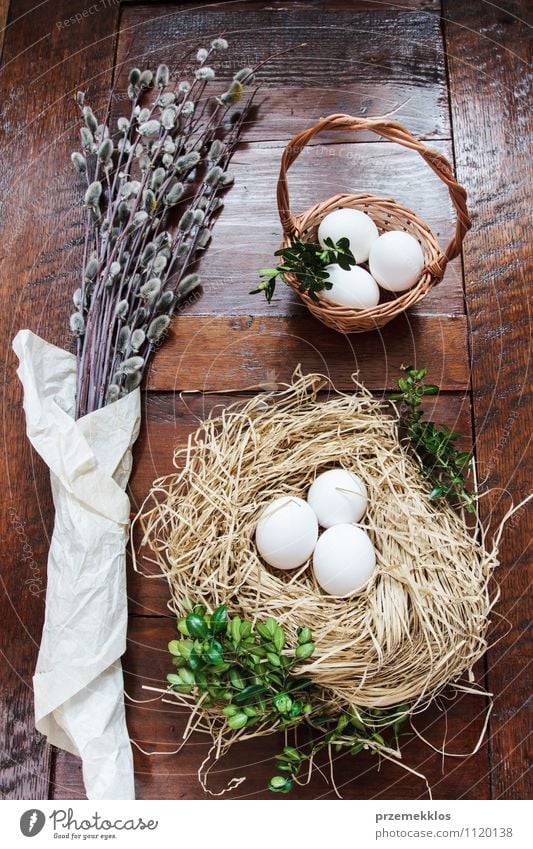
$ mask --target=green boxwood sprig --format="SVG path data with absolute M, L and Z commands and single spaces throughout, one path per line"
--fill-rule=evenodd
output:
M 299 289 L 306 292 L 314 302 L 318 301 L 318 292 L 331 289 L 332 285 L 328 278 L 326 267 L 331 264 L 337 264 L 346 271 L 357 263 L 349 247 L 349 242 L 348 238 L 341 238 L 336 244 L 329 238 L 324 239 L 324 246 L 317 243 L 306 242 L 293 236 L 290 245 L 275 252 L 275 256 L 283 257 L 282 264 L 274 268 L 263 268 L 259 270 L 260 283 L 250 294 L 264 293 L 269 304 L 274 294 L 277 277 L 286 282 L 286 274 L 290 273 L 296 276 L 300 284 Z
M 385 710 L 356 708 L 334 715 L 325 713 L 322 689 L 297 673 L 297 665 L 312 657 L 315 651 L 312 632 L 308 627 L 297 628 L 295 649 L 287 648 L 286 630 L 272 617 L 253 623 L 236 616 L 229 618 L 226 605 L 220 605 L 209 615 L 204 605 L 194 605 L 186 600 L 181 603 L 187 614 L 177 620 L 178 638 L 167 644 L 176 670 L 166 677 L 172 691 L 202 699 L 202 706 L 219 710 L 229 732 L 236 732 L 256 726 L 269 727 L 274 731 L 290 729 L 304 723 L 316 732 L 313 741 L 299 749 L 286 745 L 276 759 L 277 773 L 267 785 L 272 792 L 289 793 L 305 765 L 325 747 L 334 746 L 338 752 L 344 747 L 355 755 L 367 747 L 373 751 L 386 744 L 381 731 L 392 726 L 397 745 L 400 725 L 408 715 L 408 707 L 404 705 Z
M 271 617 L 254 624 L 237 616 L 229 619 L 226 606 L 220 606 L 209 615 L 203 605 L 193 606 L 187 603 L 189 610 L 186 616 L 178 620 L 177 627 L 182 637 L 167 644 L 177 671 L 166 676 L 171 689 L 179 693 L 203 696 L 202 704 L 206 707 L 219 706 L 229 729 L 233 731 L 259 724 L 270 723 L 274 727 L 283 729 L 297 724 L 313 711 L 308 692 L 311 682 L 294 673 L 294 667 L 312 656 L 315 648 L 309 628 L 299 629 L 295 650 L 287 649 L 285 630 Z
M 473 512 L 477 495 L 467 488 L 466 477 L 472 466 L 472 452 L 459 452 L 455 443 L 461 434 L 451 430 L 445 425 L 439 425 L 423 418 L 424 414 L 421 409 L 422 399 L 427 395 L 433 395 L 439 392 L 439 386 L 423 382 L 428 370 L 427 368 L 418 369 L 408 366 L 403 368 L 405 375 L 399 379 L 398 384 L 400 391 L 389 396 L 391 400 L 400 401 L 400 424 L 406 435 L 420 462 L 421 470 L 432 486 L 430 499 L 447 498 L 452 504 L 463 506 L 468 512 Z

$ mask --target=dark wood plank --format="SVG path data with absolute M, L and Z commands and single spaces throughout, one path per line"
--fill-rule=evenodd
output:
M 139 798 L 158 799 L 200 799 L 205 797 L 196 775 L 209 747 L 203 738 L 195 736 L 178 755 L 146 756 L 135 750 L 136 787 Z M 174 637 L 175 628 L 170 620 L 157 617 L 137 617 L 131 620 L 129 631 L 129 649 L 124 661 L 127 693 L 138 701 L 154 698 L 154 694 L 142 689 L 143 684 L 160 687 L 169 671 L 168 641 Z M 376 759 L 366 754 L 356 759 L 334 756 L 337 781 L 344 798 L 415 799 L 428 797 L 424 782 L 385 762 L 379 768 Z M 441 758 L 412 735 L 402 748 L 406 764 L 426 774 L 435 798 L 485 798 L 485 788 L 475 782 L 487 767 L 486 748 L 466 760 L 447 759 L 443 776 Z M 273 736 L 234 748 L 213 772 L 210 787 L 217 792 L 234 776 L 247 776 L 246 782 L 227 798 L 274 798 L 264 788 L 274 769 L 274 758 L 282 744 L 279 737 Z M 467 753 L 474 748 L 482 728 L 484 699 L 473 696 L 465 696 L 448 708 L 446 733 L 444 716 L 435 708 L 417 718 L 417 729 L 435 745 L 441 745 L 445 732 L 449 751 Z M 131 704 L 128 710 L 128 722 L 131 735 L 146 751 L 171 751 L 179 746 L 186 719 L 182 710 L 158 701 L 146 701 L 140 705 Z M 78 764 L 70 755 L 60 751 L 57 761 L 54 788 L 55 798 L 78 798 L 83 795 Z M 317 774 L 311 784 L 293 794 L 297 799 L 334 798 L 332 791 L 321 776 Z
M 512 500 L 519 502 L 530 490 L 533 469 L 529 449 L 531 426 L 531 381 L 529 373 L 531 351 L 530 274 L 530 201 L 527 175 L 530 164 L 531 112 L 528 96 L 531 86 L 531 28 L 526 25 L 529 4 L 514 0 L 503 7 L 474 1 L 459 3 L 445 2 L 446 36 L 457 173 L 469 192 L 474 218 L 473 230 L 464 252 L 467 305 L 470 317 L 475 436 L 481 478 L 487 476 L 485 486 L 497 488 L 482 514 L 495 527 Z M 527 752 L 532 717 L 528 708 L 532 678 L 525 659 L 531 656 L 531 642 L 526 638 L 531 612 L 528 590 L 531 577 L 530 532 L 527 510 L 521 510 L 510 522 L 502 538 L 500 580 L 502 595 L 497 613 L 505 618 L 492 633 L 496 645 L 488 655 L 488 683 L 495 696 L 495 709 L 491 721 L 492 793 L 495 798 L 531 798 L 531 752 Z
M 9 0 L 0 0 L 0 58 L 1 56 L 5 37 L 8 18 Z
M 0 314 L 3 354 L 2 375 L 4 405 L 0 475 L 5 484 L 2 505 L 2 603 L 4 678 L 0 701 L 2 732 L 2 798 L 29 799 L 47 798 L 50 767 L 50 749 L 34 728 L 31 681 L 42 624 L 48 541 L 53 519 L 48 476 L 43 463 L 32 453 L 25 436 L 19 383 L 15 375 L 15 358 L 11 351 L 11 339 L 19 328 L 28 326 L 52 341 L 67 347 L 69 305 L 80 255 L 78 248 L 82 221 L 68 157 L 75 135 L 73 124 L 78 122 L 71 91 L 86 84 L 100 102 L 110 81 L 118 7 L 111 4 L 68 30 L 56 25 L 73 13 L 68 0 L 39 4 L 26 0 L 11 0 L 10 25 L 6 33 L 0 76 L 3 93 L 0 151 L 2 186 L 0 289 L 3 308 Z M 75 11 L 88 10 L 91 0 L 82 0 Z
M 134 451 L 134 470 L 129 489 L 133 516 L 139 510 L 155 479 L 174 472 L 173 455 L 177 448 L 186 446 L 188 436 L 197 429 L 201 421 L 210 415 L 219 415 L 228 405 L 244 398 L 236 395 L 204 394 L 187 395 L 148 393 L 143 397 L 143 423 L 140 436 Z M 128 570 L 128 594 L 130 610 L 133 615 L 170 615 L 167 606 L 169 592 L 166 580 L 142 554 L 140 547 L 140 535 L 136 534 L 135 548 L 139 556 L 138 564 L 139 572 L 135 572 L 131 566 Z M 463 433 L 461 445 L 465 451 L 471 447 L 471 412 L 469 395 L 440 394 L 426 401 L 427 416 Z M 143 573 L 154 577 L 146 578 Z
M 441 7 L 440 0 L 401 0 L 397 3 L 392 0 L 328 0 L 327 6 L 332 9 L 358 11 L 376 10 L 381 11 L 403 10 L 410 9 L 427 12 L 440 13 Z M 311 5 L 319 8 L 324 6 L 324 0 L 291 0 L 291 6 L 307 10 Z M 225 3 L 230 2 L 242 9 L 244 4 L 250 0 L 243 0 L 239 3 L 233 3 L 233 0 L 220 0 L 220 3 L 210 5 L 222 7 Z M 274 8 L 286 9 L 286 0 L 274 0 L 268 5 Z M 160 5 L 160 0 L 143 0 L 143 6 L 155 6 Z M 121 0 L 122 5 L 139 5 L 139 0 Z M 196 0 L 188 0 L 192 4 L 196 4 Z M 181 6 L 186 5 L 182 2 Z
M 431 365 L 432 375 L 443 390 L 463 390 L 468 384 L 468 378 L 465 317 L 401 315 L 380 332 L 348 336 L 332 332 L 311 316 L 289 319 L 276 317 L 230 316 L 191 316 L 184 313 L 174 322 L 169 337 L 152 362 L 147 379 L 148 388 L 155 390 L 243 391 L 290 379 L 295 367 L 300 363 L 304 372 L 327 373 L 339 388 L 352 388 L 352 373 L 359 370 L 369 389 L 394 388 L 401 364 Z
M 392 111 L 416 133 L 431 138 L 450 137 L 444 58 L 439 17 L 416 4 L 329 2 L 268 3 L 254 0 L 246 3 L 225 3 L 127 6 L 123 13 L 118 59 L 126 63 L 177 60 L 184 52 L 223 32 L 231 43 L 227 63 L 232 71 L 236 64 L 253 66 L 267 57 L 289 48 L 298 48 L 289 54 L 275 57 L 262 69 L 260 78 L 265 87 L 266 103 L 247 138 L 264 140 L 287 139 L 324 115 L 338 110 L 363 115 L 381 115 Z M 178 51 L 175 32 L 179 32 Z
M 225 197 L 225 206 L 214 228 L 212 241 L 196 269 L 203 279 L 202 297 L 193 303 L 190 312 L 201 315 L 231 314 L 274 315 L 304 315 L 306 310 L 295 293 L 284 285 L 278 287 L 273 302 L 269 305 L 263 296 L 250 295 L 258 280 L 257 269 L 275 263 L 273 255 L 281 241 L 281 229 L 276 202 L 276 186 L 283 147 L 277 143 L 245 145 L 236 152 L 231 168 L 235 175 L 235 184 Z M 289 176 L 292 211 L 297 214 L 338 192 L 367 193 L 394 198 L 417 213 L 431 228 L 443 246 L 450 240 L 455 226 L 453 210 L 446 186 L 430 171 L 418 154 L 392 144 L 332 144 L 314 146 L 304 151 L 291 169 Z M 453 315 L 465 314 L 460 259 L 448 264 L 444 279 L 411 311 L 412 315 L 442 314 Z M 451 143 L 437 142 L 432 146 L 451 158 Z

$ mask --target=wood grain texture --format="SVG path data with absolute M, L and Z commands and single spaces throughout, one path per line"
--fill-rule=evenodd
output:
M 466 326 L 464 317 L 401 315 L 378 333 L 346 335 L 333 333 L 309 315 L 296 318 L 237 316 L 193 316 L 184 312 L 173 325 L 168 338 L 152 362 L 147 379 L 148 388 L 158 390 L 242 391 L 290 379 L 296 366 L 300 363 L 303 371 L 326 373 L 340 389 L 352 388 L 352 375 L 357 369 L 370 389 L 394 388 L 401 364 L 430 365 L 433 378 L 444 390 L 462 390 L 468 385 Z
M 0 132 L 1 230 L 0 274 L 3 401 L 1 475 L 4 486 L 2 505 L 2 606 L 4 677 L 0 700 L 2 726 L 0 795 L 4 798 L 47 799 L 50 767 L 50 749 L 34 728 L 31 682 L 42 625 L 47 551 L 53 516 L 48 476 L 43 463 L 33 453 L 25 437 L 20 388 L 15 372 L 15 361 L 10 342 L 19 328 L 28 326 L 59 345 L 68 346 L 67 326 L 70 298 L 80 257 L 81 218 L 78 207 L 79 198 L 68 157 L 78 116 L 72 102 L 72 90 L 86 85 L 99 103 L 110 81 L 118 7 L 105 8 L 68 29 L 57 25 L 72 14 L 72 5 L 66 0 L 36 4 L 27 0 L 12 0 L 10 11 L 11 24 L 6 33 L 0 79 L 3 96 Z M 77 11 L 90 8 L 89 0 L 77 3 Z
M 9 4 L 9 0 L 0 0 L 0 58 L 2 53 L 8 19 Z
M 440 0 L 401 0 L 397 3 L 392 0 L 290 0 L 291 6 L 306 12 L 310 7 L 321 8 L 327 5 L 330 10 L 349 10 L 353 12 L 373 10 L 378 11 L 404 11 L 408 9 L 423 12 L 432 12 L 440 14 L 441 10 Z M 210 3 L 211 6 L 221 7 L 231 2 L 233 9 L 246 10 L 248 3 L 255 0 L 220 0 L 220 3 Z M 284 10 L 287 6 L 287 0 L 273 0 L 268 5 L 273 8 Z M 143 7 L 160 5 L 161 0 L 143 0 Z M 139 5 L 139 0 L 121 0 L 122 6 L 133 5 Z M 186 6 L 182 2 L 180 6 Z M 190 0 L 191 4 L 195 0 Z
M 254 0 L 244 3 L 184 4 L 158 4 L 126 6 L 122 18 L 118 61 L 127 63 L 138 62 L 177 61 L 186 53 L 224 31 L 231 47 L 222 63 L 229 77 L 237 63 L 241 66 L 253 66 L 270 56 L 274 58 L 261 70 L 260 79 L 265 88 L 265 102 L 257 121 L 245 136 L 247 140 L 287 139 L 324 115 L 339 109 L 358 115 L 382 115 L 393 110 L 397 119 L 406 123 L 414 133 L 433 138 L 450 136 L 444 59 L 439 17 L 422 9 L 410 9 L 403 4 L 334 2 L 265 3 Z M 292 47 L 291 54 L 273 56 Z
M 532 468 L 530 445 L 531 423 L 531 282 L 530 219 L 531 107 L 531 28 L 527 26 L 528 3 L 511 1 L 503 8 L 472 1 L 459 4 L 445 1 L 445 23 L 457 174 L 469 192 L 474 216 L 472 234 L 464 250 L 466 293 L 471 335 L 474 423 L 480 478 L 485 479 L 484 488 L 498 488 L 483 514 L 495 527 L 512 500 L 519 502 L 531 490 Z M 496 613 L 506 618 L 492 636 L 500 641 L 488 654 L 488 683 L 496 698 L 491 723 L 492 793 L 495 798 L 531 798 L 531 751 L 528 747 L 531 731 L 531 674 L 524 659 L 531 656 L 529 585 L 532 577 L 530 544 L 531 510 L 523 508 L 511 520 L 502 538 L 500 580 L 502 597 Z

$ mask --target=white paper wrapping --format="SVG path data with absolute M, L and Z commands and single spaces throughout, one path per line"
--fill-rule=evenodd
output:
M 54 745 L 81 757 L 86 792 L 89 799 L 134 799 L 132 752 L 125 720 L 123 679 L 120 658 L 126 647 L 127 611 L 125 559 L 130 507 L 125 490 L 131 470 L 131 448 L 137 436 L 140 422 L 140 394 L 138 389 L 116 402 L 75 421 L 74 412 L 76 357 L 48 343 L 26 329 L 19 332 L 12 344 L 20 362 L 18 372 L 23 388 L 28 439 L 49 467 L 56 515 L 48 562 L 45 620 L 34 680 L 36 728 Z

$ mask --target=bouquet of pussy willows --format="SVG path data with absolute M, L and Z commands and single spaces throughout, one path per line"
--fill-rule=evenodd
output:
M 351 393 L 339 393 L 324 376 L 295 373 L 292 383 L 272 393 L 257 396 L 206 419 L 175 454 L 176 472 L 156 481 L 134 524 L 140 531 L 142 559 L 135 566 L 143 571 L 157 565 L 168 581 L 178 631 L 169 631 L 168 679 L 161 687 L 145 686 L 189 711 L 183 739 L 199 731 L 213 741 L 208 758 L 199 767 L 199 780 L 209 793 L 208 771 L 234 744 L 277 732 L 284 732 L 269 790 L 282 794 L 309 780 L 315 764 L 328 754 L 369 752 L 415 771 L 401 760 L 400 740 L 412 718 L 443 693 L 483 692 L 474 679 L 473 666 L 486 650 L 490 611 L 499 593 L 493 577 L 501 528 L 489 545 L 478 515 L 478 497 L 472 489 L 472 456 L 457 446 L 458 434 L 426 418 L 423 401 L 439 388 L 424 382 L 426 370 L 407 367 L 399 380 L 399 391 L 388 404 L 376 399 L 358 382 Z M 238 786 L 245 777 L 236 775 L 222 791 Z
M 228 167 L 253 100 L 254 69 L 235 66 L 234 77 L 217 82 L 217 58 L 229 48 L 226 39 L 219 38 L 180 59 L 172 72 L 163 64 L 154 71 L 131 68 L 126 98 L 110 95 L 106 112 L 98 116 L 80 91 L 75 99 L 81 115 L 80 147 L 71 156 L 84 199 L 85 231 L 80 285 L 74 293 L 70 327 L 75 354 L 57 348 L 24 329 L 15 338 L 29 439 L 50 468 L 56 518 L 49 556 L 45 623 L 34 681 L 36 725 L 52 743 L 82 757 L 85 787 L 89 798 L 132 798 L 134 793 L 131 748 L 125 722 L 120 658 L 125 649 L 127 614 L 125 555 L 130 509 L 125 491 L 131 468 L 131 450 L 139 429 L 141 380 L 151 358 L 164 339 L 174 316 L 200 282 L 193 265 L 209 244 L 214 221 L 223 206 L 223 196 L 234 180 Z M 111 105 L 121 103 L 120 114 L 112 114 Z

